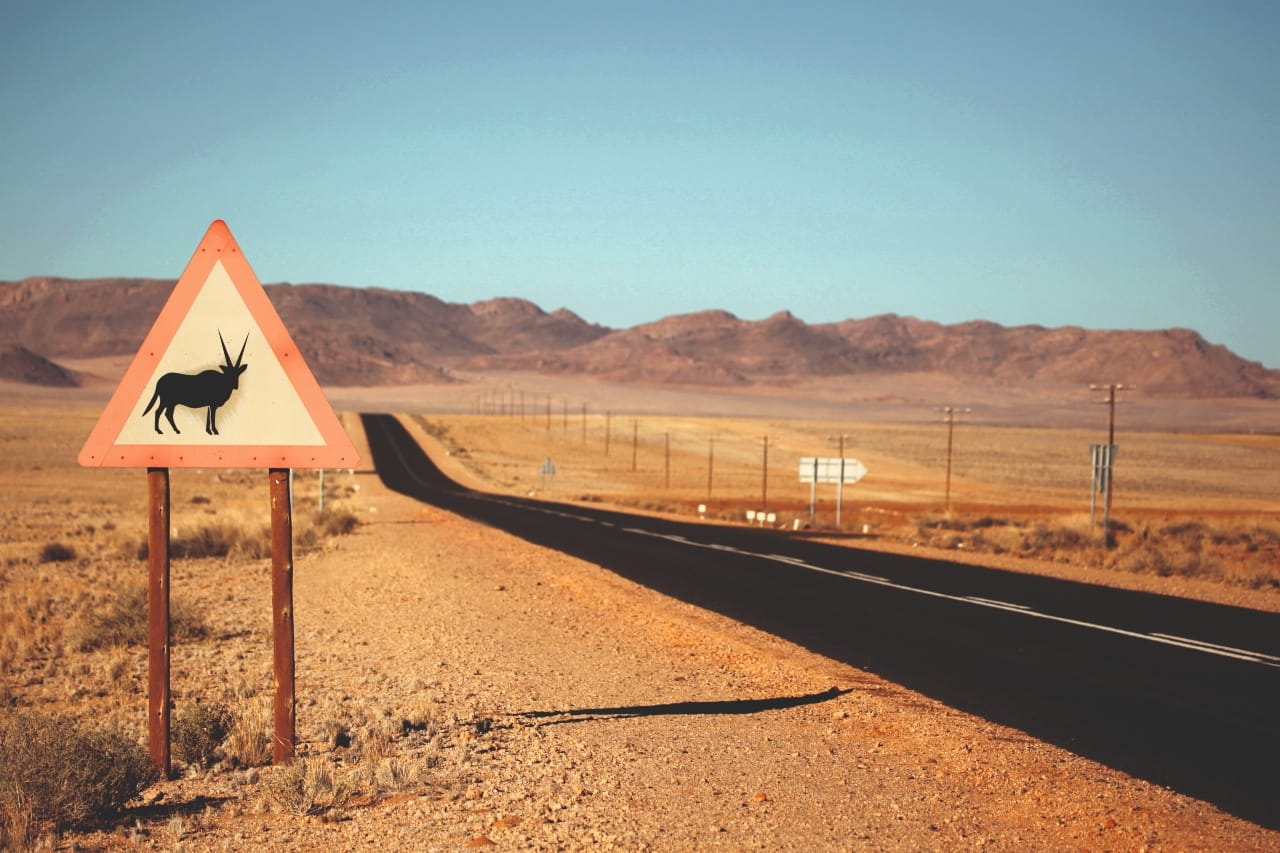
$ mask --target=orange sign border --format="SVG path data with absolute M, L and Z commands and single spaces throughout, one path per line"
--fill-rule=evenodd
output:
M 79 465 L 90 467 L 295 468 L 355 468 L 360 458 L 282 321 L 224 221 L 219 219 L 210 225 L 78 456 Z M 115 442 L 136 404 L 147 391 L 150 378 L 166 352 L 217 262 L 221 263 L 323 439 L 322 445 L 203 445 L 197 444 L 119 445 Z

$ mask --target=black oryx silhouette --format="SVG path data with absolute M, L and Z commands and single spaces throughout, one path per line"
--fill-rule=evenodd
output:
M 144 417 L 159 402 L 154 415 L 155 431 L 161 435 L 160 417 L 163 412 L 175 434 L 181 434 L 174 421 L 174 408 L 179 405 L 194 408 L 207 407 L 205 430 L 207 434 L 217 435 L 216 418 L 217 409 L 224 404 L 238 387 L 240 376 L 248 367 L 241 363 L 247 343 L 247 335 L 234 365 L 219 330 L 219 337 L 225 361 L 217 370 L 207 370 L 198 374 L 166 373 L 157 380 L 153 396 L 143 413 Z

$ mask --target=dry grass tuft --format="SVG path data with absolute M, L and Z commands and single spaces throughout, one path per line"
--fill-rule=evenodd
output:
M 288 814 L 314 816 L 330 819 L 337 819 L 352 798 L 353 789 L 346 780 L 340 779 L 336 765 L 329 759 L 321 757 L 310 757 L 297 760 L 287 766 L 275 768 L 267 783 L 267 792 L 270 802 L 278 809 Z
M 257 560 L 271 557 L 271 529 L 269 524 L 225 519 L 180 529 L 170 540 L 170 556 L 175 559 L 218 558 L 237 560 Z M 343 510 L 328 509 L 323 512 L 315 514 L 307 525 L 296 525 L 294 529 L 295 547 L 302 551 L 318 547 L 327 539 L 351 533 L 361 523 L 353 513 Z M 148 558 L 150 543 L 143 537 L 137 543 L 133 553 L 140 561 Z
M 32 659 L 43 659 L 47 662 L 62 655 L 68 615 L 91 605 L 92 597 L 77 581 L 59 573 L 43 574 L 32 567 L 23 567 L 8 576 L 0 574 L 0 674 L 12 673 Z M 0 678 L 0 699 L 8 699 L 10 681 Z
M 327 509 L 312 516 L 310 524 L 302 529 L 295 528 L 295 546 L 302 550 L 310 550 L 321 546 L 325 540 L 351 533 L 360 523 L 359 519 L 351 512 Z
M 234 521 L 217 521 L 179 530 L 169 541 L 170 557 L 175 559 L 198 558 L 262 559 L 271 556 L 270 526 L 261 524 L 247 524 Z M 144 537 L 138 544 L 135 551 L 138 560 L 147 560 L 149 555 L 149 543 Z
M 246 700 L 232 722 L 226 737 L 222 744 L 222 750 L 228 761 L 239 767 L 259 767 L 267 765 L 271 761 L 274 732 L 274 723 L 271 697 L 263 695 Z
M 146 587 L 136 586 L 123 589 L 106 610 L 93 616 L 76 633 L 77 646 L 82 652 L 112 646 L 145 645 L 148 641 L 148 591 Z M 170 602 L 170 629 L 174 639 L 188 641 L 203 639 L 211 634 L 196 606 L 179 597 Z
M 356 515 L 348 511 L 328 509 L 323 512 L 316 514 L 312 521 L 312 527 L 318 530 L 325 537 L 336 537 L 352 533 L 360 523 Z

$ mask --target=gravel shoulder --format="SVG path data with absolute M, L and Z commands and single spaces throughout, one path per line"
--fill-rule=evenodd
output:
M 386 491 L 372 473 L 355 475 L 361 488 L 353 503 L 365 524 L 322 551 L 298 556 L 295 581 L 299 758 L 354 781 L 341 804 L 309 814 L 290 813 L 268 794 L 281 769 L 239 770 L 221 767 L 158 785 L 144 795 L 135 826 L 63 840 L 90 848 L 331 850 L 582 849 L 656 850 L 1117 849 L 1280 849 L 1280 834 L 1227 815 L 1214 807 L 1091 762 L 740 624 L 660 595 L 590 564 L 536 546 Z M 270 678 L 269 579 L 263 566 L 206 561 L 174 565 L 174 592 L 197 588 L 225 639 L 208 649 L 174 649 L 176 698 L 181 701 L 229 683 Z M 357 757 L 345 739 L 368 742 L 382 731 L 380 754 Z M 378 773 L 400 777 L 379 785 L 369 781 Z

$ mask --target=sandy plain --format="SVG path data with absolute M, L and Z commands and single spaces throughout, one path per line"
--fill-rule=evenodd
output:
M 299 759 L 346 781 L 347 792 L 307 814 L 294 814 L 270 794 L 278 768 L 194 767 L 146 792 L 120 821 L 57 839 L 63 849 L 527 849 L 1274 849 L 1280 834 L 948 707 L 904 688 L 624 581 L 597 567 L 536 547 L 387 492 L 370 470 L 328 474 L 326 500 L 360 516 L 358 531 L 297 555 Z M 517 383 L 487 387 L 335 391 L 336 408 L 398 410 L 444 467 L 476 486 L 561 500 L 586 499 L 654 512 L 695 513 L 700 503 L 730 524 L 766 500 L 783 524 L 807 518 L 809 492 L 795 474 L 800 456 L 835 454 L 827 437 L 842 435 L 871 473 L 844 495 L 848 545 L 939 553 L 918 540 L 918 517 L 943 515 L 945 432 L 928 406 L 904 423 L 861 405 L 863 416 L 736 397 L 598 387 L 584 421 L 567 391 L 528 389 L 522 418 Z M 9 704 L 116 722 L 141 736 L 145 711 L 146 649 L 76 650 L 75 630 L 146 573 L 135 547 L 145 528 L 145 481 L 140 471 L 80 470 L 74 458 L 98 413 L 98 390 L 66 395 L 8 387 L 0 422 L 3 443 L 4 692 Z M 1275 434 L 1230 432 L 1241 418 L 1267 422 L 1248 405 L 1205 433 L 1127 429 L 1115 513 L 1130 525 L 1203 516 L 1216 524 L 1277 525 L 1280 447 Z M 175 648 L 174 711 L 193 701 L 226 701 L 239 712 L 267 701 L 271 680 L 269 592 L 265 560 L 207 558 L 174 561 L 174 595 L 192 600 L 214 627 L 211 638 Z M 974 419 L 957 424 L 953 457 L 952 512 L 1079 519 L 1088 515 L 1087 444 L 1100 440 L 1097 427 L 1023 428 Z M 950 557 L 1279 610 L 1275 584 L 1127 572 L 1065 561 L 968 554 L 951 547 Z M 173 522 L 180 529 L 228 519 L 238 525 L 266 524 L 266 478 L 263 472 L 179 471 L 174 474 Z M 294 488 L 300 514 L 314 507 L 315 475 L 300 471 Z M 475 414 L 478 401 L 506 387 L 507 414 Z M 48 542 L 65 542 L 77 555 L 70 562 L 40 562 Z M 831 527 L 834 497 L 827 486 L 814 523 Z M 761 472 L 764 435 L 771 437 L 767 497 Z M 548 455 L 557 463 L 554 483 L 545 483 L 538 469 Z M 342 416 L 360 446 L 359 419 Z

